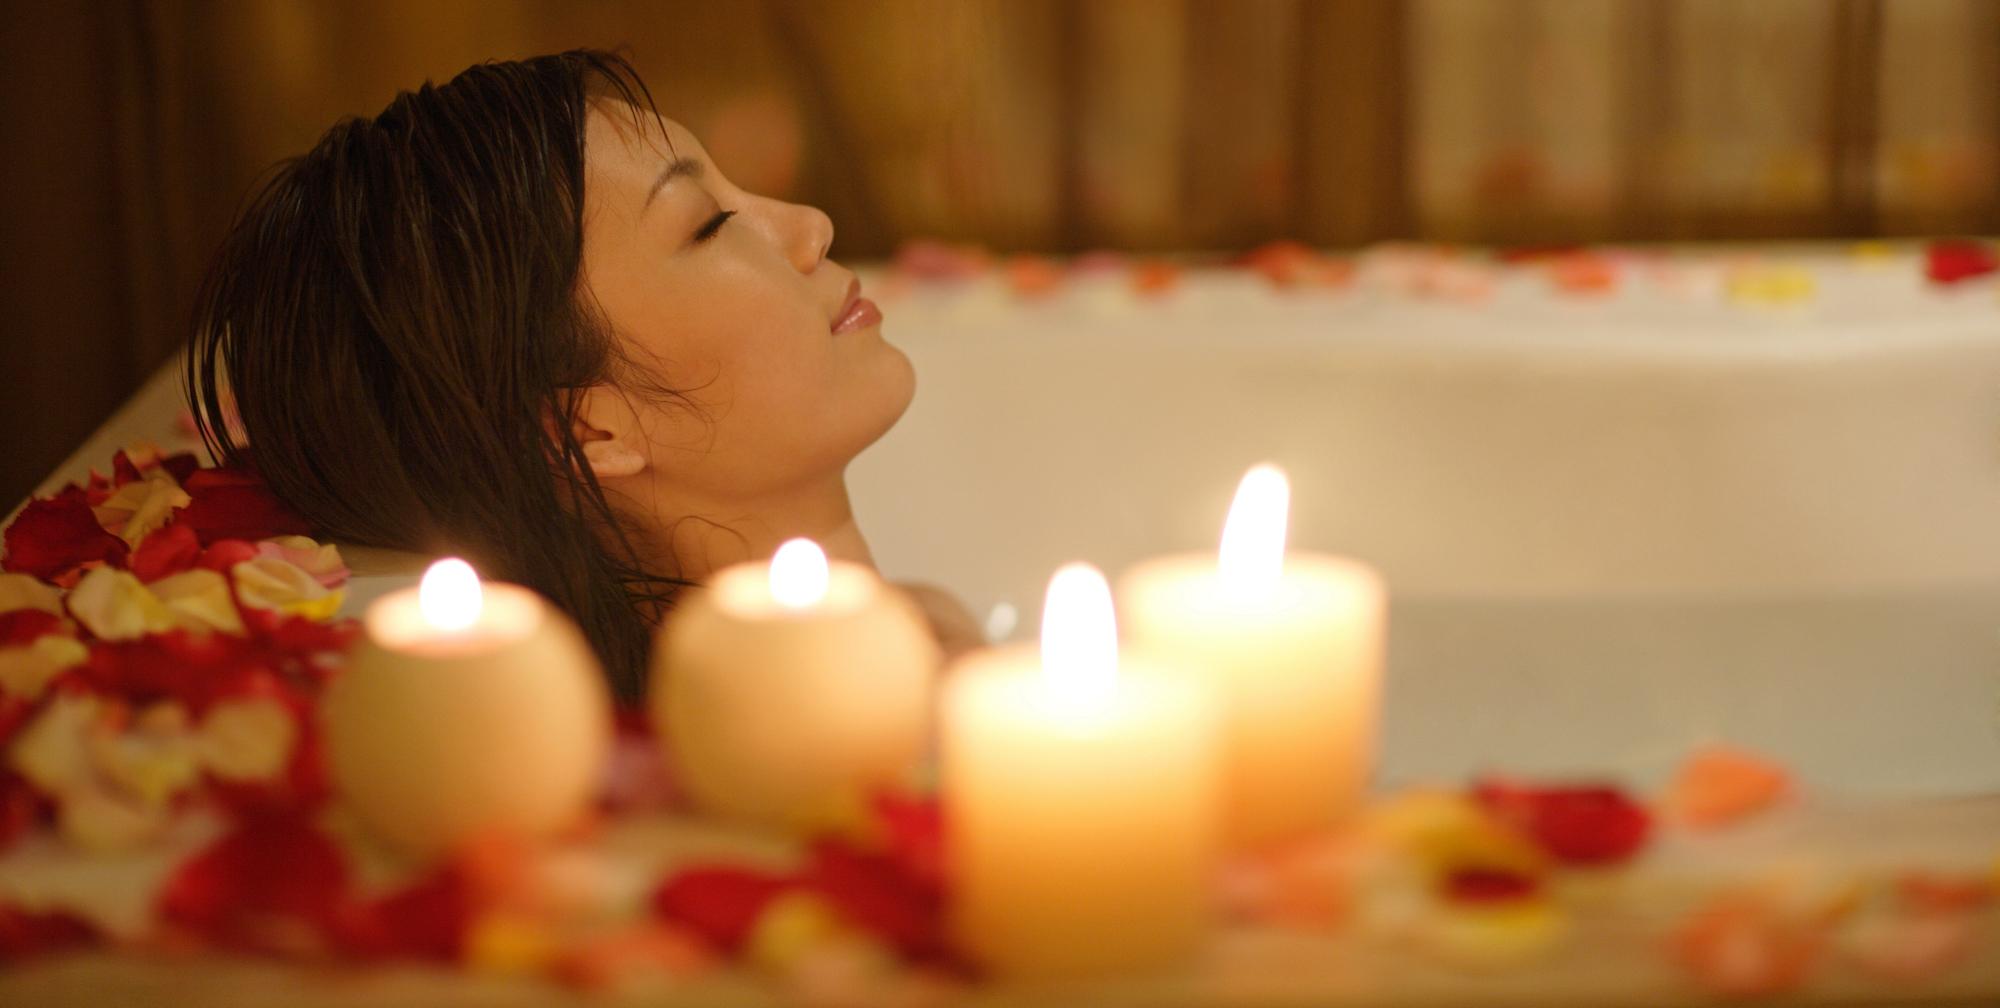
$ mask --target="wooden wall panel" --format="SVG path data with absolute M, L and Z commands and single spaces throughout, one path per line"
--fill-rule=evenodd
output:
M 1345 246 L 1387 238 L 1525 241 L 2000 232 L 2000 4 L 1985 0 L 640 0 L 100 0 L 73 4 L 12 4 L 0 22 L 0 123 L 11 143 L 0 176 L 0 353 L 30 377 L 0 408 L 13 448 L 0 463 L 0 496 L 16 497 L 176 345 L 192 288 L 241 200 L 275 160 L 303 151 L 339 116 L 377 112 L 398 90 L 450 76 L 470 63 L 587 45 L 625 49 L 667 112 L 701 135 L 725 170 L 751 189 L 820 205 L 836 220 L 842 256 L 881 256 L 918 234 L 980 241 L 1004 250 L 1232 248 L 1283 236 Z

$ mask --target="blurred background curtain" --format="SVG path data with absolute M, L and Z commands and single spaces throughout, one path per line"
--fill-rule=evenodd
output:
M 1022 250 L 1237 248 L 1282 236 L 1335 246 L 1392 238 L 1507 243 L 2000 232 L 2000 3 L 1968 0 L 560 0 L 116 0 L 12 3 L 0 18 L 0 221 L 0 346 L 12 387 L 0 404 L 9 450 L 0 461 L 0 496 L 16 500 L 176 346 L 193 285 L 232 214 L 272 162 L 305 149 L 339 116 L 374 113 L 399 90 L 482 61 L 581 46 L 624 47 L 667 112 L 702 136 L 725 171 L 747 188 L 823 206 L 838 224 L 837 255 L 882 256 L 911 235 L 939 236 Z

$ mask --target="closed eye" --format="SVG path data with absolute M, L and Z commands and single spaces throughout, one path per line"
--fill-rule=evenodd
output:
M 735 215 L 736 211 L 729 210 L 719 212 L 705 223 L 694 235 L 692 241 L 697 244 L 705 242 L 715 236 L 729 218 Z

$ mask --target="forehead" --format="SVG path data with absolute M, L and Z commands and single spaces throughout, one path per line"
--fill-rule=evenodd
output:
M 615 99 L 601 99 L 591 102 L 586 125 L 585 144 L 586 173 L 599 184 L 608 182 L 621 189 L 633 185 L 649 188 L 663 164 L 676 158 L 707 159 L 693 135 L 678 123 Z

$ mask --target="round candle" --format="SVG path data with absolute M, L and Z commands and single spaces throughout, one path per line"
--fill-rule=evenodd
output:
M 1026 978 L 1068 977 L 1168 966 L 1193 952 L 1207 932 L 1217 835 L 1216 733 L 1212 703 L 1200 685 L 1152 671 L 1119 655 L 1109 587 L 1095 569 L 1075 564 L 1058 572 L 1048 590 L 1040 647 L 981 652 L 964 660 L 951 679 L 945 711 L 942 770 L 953 880 L 953 926 L 963 948 L 998 974 Z
M 729 566 L 680 604 L 664 628 L 654 659 L 651 709 L 668 757 L 690 797 L 709 811 L 769 825 L 795 827 L 818 825 L 846 811 L 869 790 L 895 781 L 922 757 L 929 734 L 933 677 L 942 656 L 915 606 L 863 565 L 829 561 L 815 543 L 801 539 L 786 543 L 769 562 Z
M 1245 475 L 1225 526 L 1220 554 L 1167 557 L 1141 564 L 1121 580 L 1120 598 L 1133 646 L 1169 668 L 1213 685 L 1222 709 L 1225 829 L 1233 844 L 1253 846 L 1282 840 L 1333 824 L 1357 805 L 1372 770 L 1378 718 L 1384 612 L 1383 587 L 1373 570 L 1352 560 L 1284 550 L 1290 488 L 1281 470 L 1261 465 Z
M 590 803 L 608 752 L 610 727 L 608 697 L 597 660 L 573 623 L 527 588 L 503 583 L 483 584 L 465 561 L 447 558 L 432 565 L 419 586 L 390 593 L 372 604 L 363 617 L 364 637 L 325 695 L 322 712 L 330 774 L 343 801 L 373 833 L 410 853 L 439 854 L 488 831 L 540 837 L 572 824 Z

